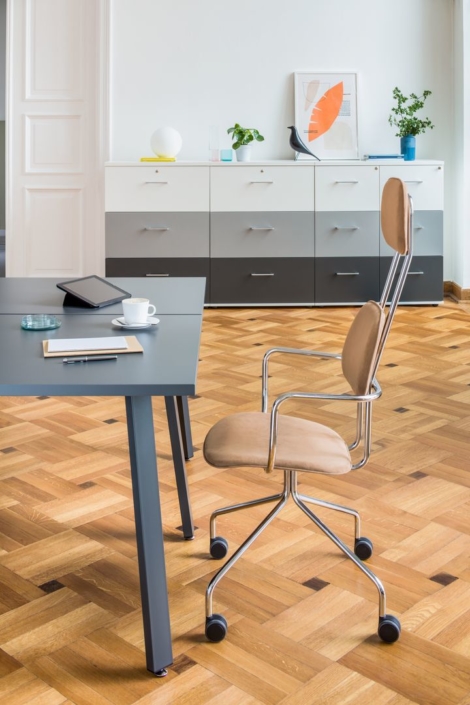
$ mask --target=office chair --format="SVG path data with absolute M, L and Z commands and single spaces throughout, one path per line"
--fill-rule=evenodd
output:
M 208 433 L 204 445 L 204 457 L 209 464 L 218 468 L 245 467 L 264 468 L 267 474 L 279 469 L 284 472 L 283 490 L 277 494 L 222 508 L 213 512 L 210 521 L 210 555 L 217 560 L 226 556 L 228 549 L 227 541 L 216 534 L 216 517 L 243 509 L 277 501 L 276 505 L 210 581 L 206 593 L 206 637 L 214 643 L 223 640 L 227 632 L 227 622 L 222 615 L 212 613 L 213 590 L 221 579 L 277 515 L 291 497 L 296 504 L 376 586 L 379 598 L 378 636 L 385 642 L 392 643 L 399 638 L 401 626 L 398 618 L 386 613 L 386 596 L 381 580 L 362 562 L 372 555 L 373 545 L 368 538 L 361 536 L 360 517 L 356 510 L 298 493 L 298 472 L 308 472 L 339 475 L 361 468 L 367 463 L 371 450 L 372 403 L 383 394 L 375 376 L 412 259 L 413 205 L 403 181 L 391 177 L 384 187 L 381 204 L 381 221 L 383 236 L 395 252 L 379 303 L 370 300 L 359 310 L 349 330 L 341 354 L 285 348 L 274 348 L 267 351 L 262 364 L 262 412 L 235 413 L 217 422 Z M 290 392 L 278 395 L 268 413 L 268 364 L 272 355 L 278 353 L 340 359 L 344 376 L 352 391 L 341 394 Z M 338 433 L 324 425 L 297 417 L 280 414 L 280 408 L 287 399 L 294 399 L 354 402 L 357 406 L 356 435 L 354 442 L 348 446 Z M 352 515 L 355 522 L 355 537 L 353 551 L 346 545 L 310 510 L 307 503 Z M 363 447 L 362 458 L 356 463 L 352 462 L 350 452 L 360 446 L 362 441 Z

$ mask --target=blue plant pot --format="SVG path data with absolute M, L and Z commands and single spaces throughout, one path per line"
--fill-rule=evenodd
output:
M 400 138 L 400 144 L 401 154 L 403 154 L 405 161 L 410 161 L 415 160 L 416 154 L 416 137 L 409 135 Z

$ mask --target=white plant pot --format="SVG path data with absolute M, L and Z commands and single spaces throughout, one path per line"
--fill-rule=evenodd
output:
M 251 161 L 251 152 L 252 148 L 251 145 L 244 145 L 235 150 L 236 155 L 238 163 L 239 162 L 247 162 Z

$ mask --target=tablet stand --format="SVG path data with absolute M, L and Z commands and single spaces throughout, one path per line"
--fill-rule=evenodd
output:
M 63 305 L 65 308 L 66 306 L 71 307 L 94 308 L 98 308 L 95 306 L 93 306 L 82 299 L 68 292 L 67 292 L 64 298 Z

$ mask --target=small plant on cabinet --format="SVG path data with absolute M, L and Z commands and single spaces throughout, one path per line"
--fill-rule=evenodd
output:
M 234 140 L 232 147 L 236 150 L 243 146 L 248 146 L 255 140 L 259 142 L 264 141 L 264 137 L 259 132 L 259 131 L 253 128 L 243 128 L 237 123 L 235 123 L 234 127 L 229 128 L 227 131 L 228 134 L 232 134 L 232 140 Z
M 408 97 L 403 94 L 397 86 L 393 91 L 393 97 L 396 101 L 396 106 L 391 109 L 391 114 L 389 117 L 389 124 L 398 128 L 396 136 L 400 137 L 415 136 L 425 132 L 428 128 L 433 130 L 434 126 L 429 118 L 419 119 L 415 114 L 418 110 L 422 109 L 427 98 L 431 95 L 431 91 L 425 89 L 421 96 L 411 93 Z

